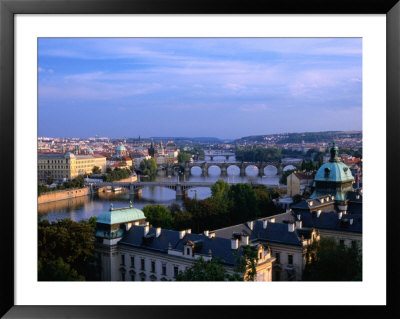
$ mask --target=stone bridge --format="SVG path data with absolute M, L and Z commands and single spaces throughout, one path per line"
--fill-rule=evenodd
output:
M 188 162 L 184 163 L 174 164 L 159 165 L 157 170 L 165 171 L 167 175 L 176 175 L 177 171 L 182 172 L 186 175 L 191 175 L 191 168 L 196 167 L 200 167 L 202 171 L 202 176 L 208 176 L 208 169 L 212 166 L 216 166 L 220 168 L 221 172 L 221 176 L 227 176 L 227 171 L 228 167 L 233 166 L 237 166 L 240 170 L 240 176 L 246 176 L 246 167 L 253 166 L 257 167 L 259 176 L 264 176 L 264 168 L 271 166 L 277 169 L 277 175 L 281 175 L 284 168 L 287 164 L 282 163 L 278 161 L 273 161 L 269 162 L 214 162 L 192 163 Z
M 153 186 L 165 187 L 172 190 L 176 191 L 176 199 L 184 199 L 187 195 L 187 191 L 192 188 L 197 187 L 211 187 L 216 182 L 175 182 L 177 181 L 169 182 L 158 181 L 152 182 L 120 182 L 116 181 L 114 182 L 89 182 L 84 184 L 90 187 L 92 191 L 105 187 L 113 187 L 111 188 L 122 187 L 128 189 L 130 194 L 133 195 L 141 196 L 141 190 L 146 187 Z M 259 185 L 256 183 L 250 183 L 253 185 Z M 272 188 L 277 185 L 271 185 Z M 234 183 L 228 183 L 231 185 Z
M 214 159 L 214 157 L 225 157 L 227 161 L 228 161 L 230 157 L 235 156 L 235 153 L 230 153 L 224 152 L 226 153 L 221 153 L 217 154 L 219 153 L 211 154 L 204 154 L 206 155 L 202 156 L 203 160 L 205 157 L 209 157 L 212 162 Z

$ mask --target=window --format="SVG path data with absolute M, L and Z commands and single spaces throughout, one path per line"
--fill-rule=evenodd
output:
M 280 263 L 280 253 L 276 253 L 275 255 L 276 259 L 276 263 Z
M 141 262 L 141 270 L 145 270 L 145 261 L 142 257 Z
M 121 265 L 125 265 L 125 255 L 121 255 Z
M 260 252 L 259 255 L 259 259 L 262 260 L 262 252 Z
M 121 271 L 121 281 L 125 281 L 125 272 L 123 271 Z
M 162 275 L 166 275 L 166 264 L 163 263 L 162 266 Z
M 151 272 L 154 273 L 155 273 L 155 261 L 151 261 Z
M 174 277 L 176 278 L 178 274 L 179 271 L 178 266 L 174 266 Z
M 190 248 L 187 248 L 187 255 L 190 255 Z
M 288 264 L 291 265 L 293 264 L 293 255 L 288 255 Z
M 133 256 L 130 257 L 131 263 L 130 267 L 133 268 L 135 268 L 134 264 L 135 260 L 135 257 Z

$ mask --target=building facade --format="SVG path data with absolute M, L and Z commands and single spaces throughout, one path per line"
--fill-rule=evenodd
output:
M 229 239 L 216 236 L 215 232 L 206 231 L 202 234 L 192 234 L 190 229 L 178 231 L 150 227 L 146 221 L 143 212 L 130 206 L 126 208 L 114 209 L 112 208 L 99 216 L 95 235 L 96 239 L 95 249 L 101 275 L 101 280 L 106 281 L 163 281 L 174 280 L 180 271 L 192 266 L 200 257 L 206 261 L 216 258 L 220 259 L 228 274 L 234 274 L 237 263 L 237 257 L 242 253 L 240 247 L 250 245 L 251 249 L 255 250 L 259 259 L 256 267 L 257 273 L 255 280 L 260 281 L 272 281 L 272 266 L 275 259 L 271 254 L 270 248 L 266 245 L 259 243 L 251 243 L 246 235 L 235 236 Z
M 61 181 L 70 180 L 80 175 L 88 174 L 92 173 L 93 166 L 96 166 L 100 168 L 102 172 L 106 172 L 106 157 L 93 155 L 75 155 L 71 153 L 65 154 L 38 154 L 38 178 L 39 182 L 46 182 L 49 178 L 55 181 Z

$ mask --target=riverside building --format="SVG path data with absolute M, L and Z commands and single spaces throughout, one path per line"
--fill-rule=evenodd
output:
M 38 154 L 38 178 L 39 182 L 46 182 L 49 178 L 59 182 L 63 181 L 70 180 L 80 175 L 88 174 L 92 173 L 93 166 L 96 166 L 100 168 L 102 172 L 106 172 L 106 157 L 97 155 L 75 155 L 71 153 L 64 154 Z

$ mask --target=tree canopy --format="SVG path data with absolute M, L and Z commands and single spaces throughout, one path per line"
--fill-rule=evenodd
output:
M 93 260 L 95 222 L 97 218 L 93 217 L 88 221 L 75 222 L 70 219 L 62 219 L 52 223 L 47 220 L 38 221 L 38 252 L 39 280 L 87 280 L 94 279 L 91 264 Z
M 157 166 L 156 162 L 154 158 L 149 158 L 151 159 L 144 159 L 140 164 L 140 172 L 141 170 L 142 174 L 147 175 L 152 178 L 153 177 L 156 175 L 157 171 Z
M 321 238 L 321 240 L 313 242 L 309 247 L 306 256 L 307 260 L 303 276 L 303 280 L 308 281 L 362 281 L 362 256 L 360 248 L 355 245 L 349 248 L 342 245 L 331 238 Z
M 166 206 L 156 204 L 154 205 L 148 205 L 143 208 L 143 212 L 146 217 L 146 220 L 154 227 L 161 227 L 167 229 L 172 229 L 173 227 L 173 218 L 170 211 L 165 207 Z

